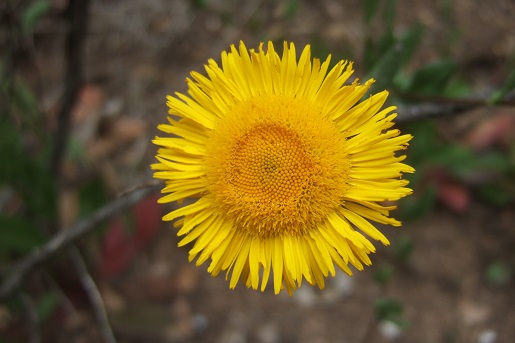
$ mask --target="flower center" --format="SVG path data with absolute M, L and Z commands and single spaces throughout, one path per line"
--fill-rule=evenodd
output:
M 240 103 L 230 110 L 213 131 L 209 144 L 205 162 L 210 193 L 214 197 L 213 201 L 230 219 L 234 220 L 237 228 L 246 230 L 251 234 L 263 237 L 269 237 L 281 234 L 304 235 L 312 228 L 317 226 L 329 212 L 340 206 L 347 187 L 348 164 L 343 145 L 344 139 L 330 120 L 323 117 L 318 109 L 306 100 L 282 96 L 259 96 Z
M 307 188 L 313 170 L 314 164 L 298 136 L 289 129 L 275 124 L 265 124 L 254 128 L 233 147 L 233 154 L 232 168 L 234 176 L 233 186 L 246 196 L 262 203 L 269 203 L 273 206 L 294 207 L 296 201 L 300 199 L 303 190 Z

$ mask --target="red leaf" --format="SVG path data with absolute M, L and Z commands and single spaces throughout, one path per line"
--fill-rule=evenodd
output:
M 135 236 L 136 246 L 138 250 L 141 249 L 149 243 L 155 236 L 158 232 L 162 221 L 161 220 L 162 214 L 161 207 L 157 202 L 160 196 L 158 195 L 152 195 L 141 201 L 135 206 L 134 210 L 137 230 Z
M 133 230 L 127 227 L 125 222 L 120 215 L 112 220 L 104 237 L 102 243 L 99 270 L 101 276 L 106 277 L 112 277 L 127 269 L 137 254 L 146 247 L 151 240 L 155 237 L 159 230 L 161 223 L 161 208 L 157 203 L 158 195 L 152 195 L 142 200 L 131 209 L 132 217 L 135 221 Z
M 441 179 L 436 181 L 437 189 L 437 195 L 441 202 L 451 209 L 457 212 L 462 213 L 468 209 L 470 201 L 470 196 L 467 188 L 460 184 L 450 180 Z
M 510 138 L 514 136 L 515 126 L 515 116 L 510 113 L 501 113 L 492 117 L 491 117 L 477 125 L 467 136 L 465 140 L 466 143 L 475 150 L 479 151 L 484 150 L 494 145 L 503 141 L 509 141 Z
M 123 271 L 128 267 L 133 258 L 136 253 L 136 248 L 134 243 L 134 239 L 130 236 L 129 232 L 126 228 L 121 217 L 118 217 L 112 220 L 102 242 L 100 263 L 99 270 L 101 276 L 106 277 L 114 276 Z

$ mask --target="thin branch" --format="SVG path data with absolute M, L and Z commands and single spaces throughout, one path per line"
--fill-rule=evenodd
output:
M 106 343 L 116 343 L 116 340 L 109 322 L 104 303 L 100 293 L 92 277 L 88 271 L 84 261 L 78 249 L 74 246 L 68 249 L 68 254 L 74 267 L 78 274 L 81 283 L 88 296 L 93 309 L 94 315 L 98 324 L 100 333 L 101 336 Z
M 101 223 L 111 218 L 121 211 L 135 204 L 142 199 L 159 189 L 160 185 L 156 185 L 141 189 L 133 193 L 128 193 L 124 196 L 109 203 L 97 211 L 90 217 L 85 219 L 66 229 L 60 231 L 43 246 L 34 250 L 15 265 L 7 276 L 3 281 L 0 288 L 0 299 L 4 299 L 10 296 L 17 288 L 23 280 L 33 268 L 47 260 L 53 256 L 64 247 L 68 247 L 84 235 L 94 230 Z
M 464 112 L 479 107 L 492 106 L 488 98 L 477 97 L 469 98 L 452 98 L 437 96 L 427 96 L 401 93 L 396 95 L 402 99 L 416 102 L 416 104 L 410 105 L 398 105 L 398 116 L 396 119 L 397 122 L 406 122 L 429 118 L 450 116 Z M 507 97 L 494 104 L 496 106 L 515 106 L 515 99 Z
M 418 94 L 408 93 L 395 93 L 400 98 L 410 101 L 420 103 L 428 103 L 452 105 L 459 107 L 475 107 L 496 105 L 497 106 L 515 106 L 515 99 L 513 96 L 514 94 L 510 94 L 506 95 L 503 99 L 501 99 L 494 104 L 492 104 L 489 96 L 482 96 L 478 95 L 470 97 L 464 98 L 452 98 L 445 96 L 422 95 Z
M 129 188 L 117 194 L 117 197 L 123 197 L 129 193 L 132 193 L 138 190 L 150 187 L 155 186 L 155 187 L 161 184 L 161 181 L 157 180 L 150 180 L 148 181 L 143 183 Z
M 86 38 L 89 7 L 90 0 L 70 0 L 68 7 L 68 30 L 66 42 L 66 69 L 63 100 L 58 116 L 58 126 L 55 138 L 54 145 L 50 162 L 50 169 L 56 177 L 60 174 L 61 162 L 67 144 L 71 114 L 78 97 L 79 91 L 83 81 L 83 44 Z
M 23 293 L 21 296 L 21 302 L 25 311 L 27 322 L 27 332 L 29 336 L 28 343 L 40 343 L 41 339 L 39 329 L 39 317 L 35 306 L 33 302 L 27 294 Z
M 449 116 L 457 114 L 473 108 L 474 107 L 468 107 L 449 104 L 423 103 L 422 104 L 412 105 L 397 105 L 397 109 L 398 115 L 395 121 L 399 123 L 411 122 L 414 121 L 424 119 Z

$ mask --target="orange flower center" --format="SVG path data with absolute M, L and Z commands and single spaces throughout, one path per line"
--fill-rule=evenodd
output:
M 268 237 L 280 234 L 304 235 L 313 227 L 317 226 L 329 212 L 340 206 L 347 187 L 348 164 L 343 145 L 343 137 L 329 119 L 323 118 L 315 106 L 305 100 L 281 96 L 259 96 L 247 100 L 236 105 L 219 123 L 210 140 L 205 160 L 210 193 L 214 197 L 213 202 L 235 221 L 236 227 L 247 231 L 253 235 Z
M 266 124 L 255 128 L 234 145 L 233 158 L 231 171 L 233 175 L 233 186 L 248 197 L 263 203 L 268 202 L 277 206 L 282 205 L 283 207 L 292 206 L 301 198 L 303 190 L 307 189 L 313 172 L 314 162 L 307 153 L 301 141 L 293 131 L 275 124 Z

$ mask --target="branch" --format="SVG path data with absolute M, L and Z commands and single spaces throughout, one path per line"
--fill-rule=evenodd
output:
M 93 309 L 94 315 L 98 324 L 101 336 L 105 343 L 116 343 L 116 340 L 109 322 L 104 303 L 100 293 L 93 279 L 88 271 L 82 256 L 76 247 L 73 246 L 68 249 L 68 254 L 76 271 L 77 271 L 80 281 L 85 291 L 88 296 Z
M 29 336 L 28 341 L 30 343 L 40 343 L 41 339 L 39 327 L 39 317 L 35 306 L 33 302 L 28 295 L 24 293 L 21 296 L 21 302 L 26 314 L 27 324 L 27 332 Z
M 493 105 L 488 98 L 483 98 L 479 97 L 473 98 L 452 98 L 437 96 L 427 96 L 412 94 L 401 93 L 396 95 L 401 99 L 415 102 L 418 104 L 408 105 L 398 105 L 398 116 L 395 122 L 408 122 L 428 118 L 449 116 L 470 110 L 475 108 L 489 106 Z M 495 103 L 496 106 L 515 106 L 515 100 L 507 97 Z
M 121 211 L 133 205 L 150 194 L 158 190 L 160 186 L 155 184 L 147 188 L 136 191 L 132 193 L 127 193 L 123 196 L 109 203 L 97 211 L 90 217 L 80 221 L 71 227 L 60 231 L 43 246 L 34 250 L 28 255 L 16 264 L 14 266 L 2 283 L 0 289 L 0 299 L 5 299 L 10 296 L 32 269 L 50 258 L 63 248 L 71 245 L 77 240 L 97 227 L 101 223 L 111 218 Z
M 63 101 L 58 116 L 58 126 L 55 138 L 54 145 L 50 162 L 50 169 L 53 174 L 57 176 L 60 174 L 61 162 L 65 149 L 68 135 L 70 119 L 73 108 L 77 100 L 80 88 L 83 81 L 83 69 L 82 56 L 83 44 L 86 37 L 87 29 L 87 22 L 89 10 L 89 0 L 70 0 L 68 7 L 68 25 L 69 25 L 66 42 L 66 69 Z
M 453 115 L 470 109 L 475 107 L 467 106 L 469 107 L 451 104 L 422 103 L 417 105 L 397 105 L 397 111 L 398 115 L 395 121 L 399 123 L 409 122 L 427 118 L 442 117 Z

